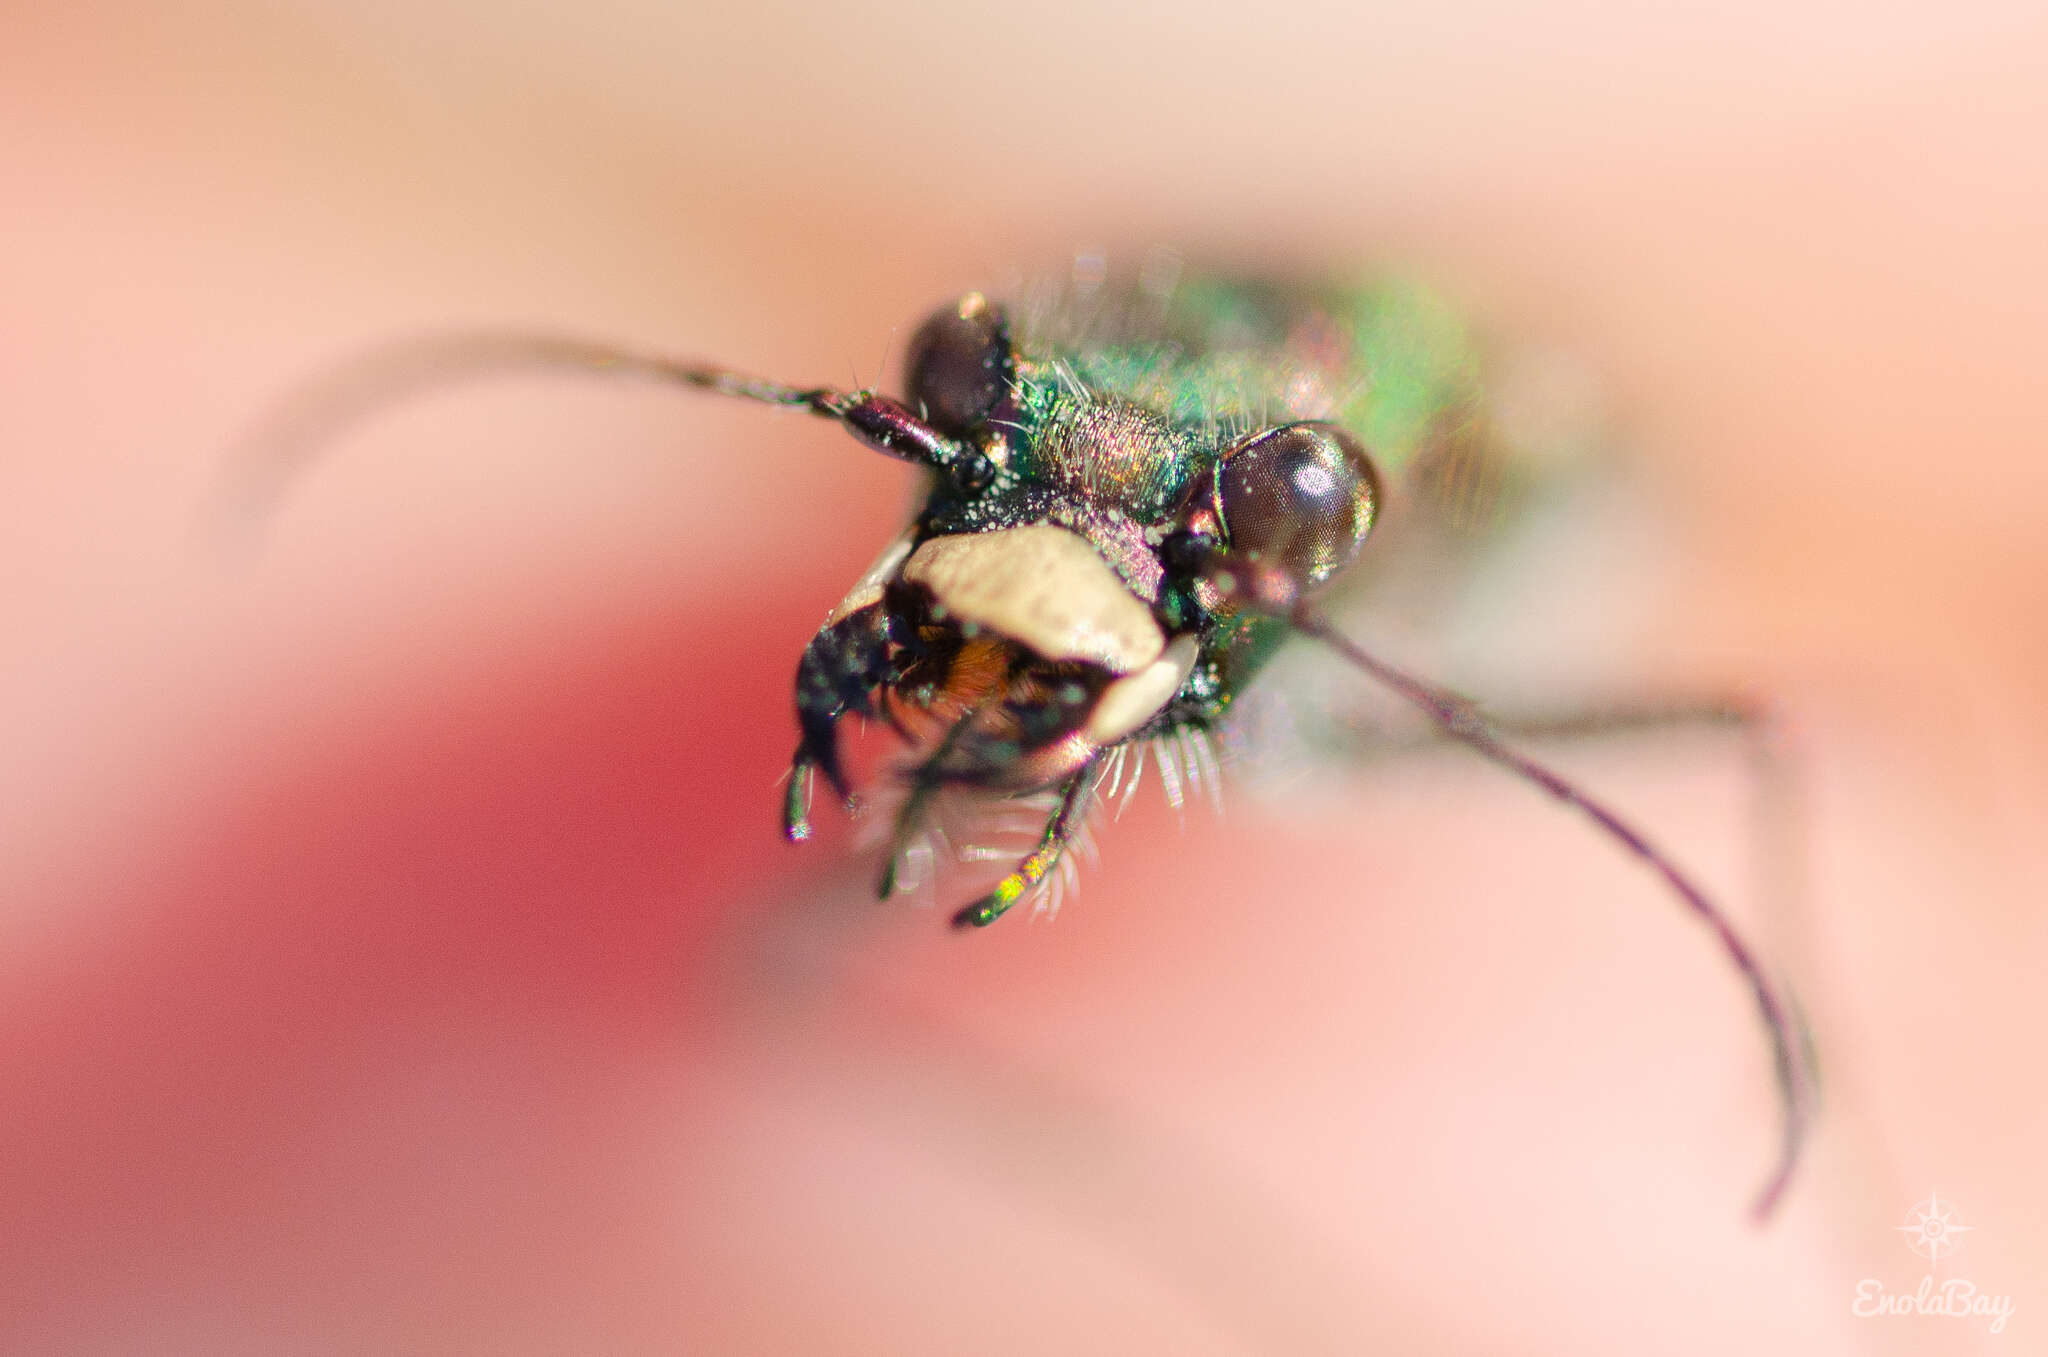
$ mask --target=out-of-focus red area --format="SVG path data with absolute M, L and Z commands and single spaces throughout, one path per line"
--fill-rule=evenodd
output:
M 114 3 L 13 18 L 0 61 L 0 432 L 12 518 L 0 541 L 7 758 L 0 768 L 0 1345 L 17 1352 L 651 1352 L 1968 1351 L 2025 1338 L 2048 1312 L 2048 1118 L 2027 1074 L 2043 1018 L 2044 472 L 2044 23 L 2020 5 L 1892 17 L 1818 5 L 1665 16 L 1472 4 L 1391 12 L 866 9 L 830 20 L 789 5 L 510 14 L 458 3 L 363 11 L 225 1 L 170 11 Z M 1741 760 L 1712 738 L 1562 756 L 1709 877 L 1798 981 L 1821 1040 L 1830 1111 L 1782 1221 L 1755 1234 L 1740 1207 L 1766 1165 L 1772 1112 L 1760 1038 L 1706 941 L 1615 854 L 1520 788 L 1448 759 L 1175 818 L 1142 799 L 1058 922 L 954 939 L 929 910 L 875 907 L 836 834 L 798 854 L 772 835 L 793 663 L 810 628 L 896 524 L 911 478 L 807 421 L 634 388 L 529 380 L 449 390 L 349 434 L 247 559 L 195 529 L 229 443 L 295 380 L 365 340 L 463 323 L 530 323 L 712 356 L 793 380 L 875 379 L 929 304 L 1090 242 L 1156 242 L 1256 264 L 1402 257 L 1446 280 L 1500 328 L 1576 350 L 1611 379 L 1680 566 L 1635 664 L 1651 687 L 1783 693 L 1802 743 L 1813 861 L 1796 912 L 1761 916 L 1744 891 Z M 1909 1291 L 1924 1269 L 1893 1228 L 1934 1189 L 1975 1229 L 1942 1272 L 2015 1300 L 2010 1322 L 1852 1315 L 1859 1278 Z

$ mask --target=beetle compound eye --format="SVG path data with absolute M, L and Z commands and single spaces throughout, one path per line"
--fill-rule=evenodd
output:
M 910 343 L 906 363 L 906 385 L 911 406 L 919 409 L 933 425 L 950 434 L 963 434 L 982 422 L 1003 395 L 1010 379 L 1010 347 L 1003 315 L 977 292 L 934 314 L 918 330 Z
M 1216 473 L 1216 509 L 1221 516 L 1232 555 L 1282 573 L 1297 590 L 1311 588 L 1330 579 L 1354 559 L 1375 517 L 1379 496 L 1376 473 L 1362 445 L 1350 432 L 1329 423 L 1311 422 L 1283 426 L 1258 435 L 1226 454 Z

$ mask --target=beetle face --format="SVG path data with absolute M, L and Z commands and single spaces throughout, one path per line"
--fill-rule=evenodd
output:
M 776 388 L 766 397 L 834 416 L 870 445 L 933 467 L 926 498 L 903 537 L 882 553 L 806 650 L 797 681 L 800 740 L 784 816 L 791 837 L 807 835 L 811 772 L 848 795 L 833 728 L 846 713 L 883 715 L 910 744 L 908 808 L 896 825 L 899 851 L 931 792 L 953 784 L 1009 795 L 1048 789 L 1058 792 L 1045 843 L 1052 854 L 1076 831 L 1094 785 L 1128 744 L 1167 740 L 1161 780 L 1215 779 L 1206 739 L 1287 632 L 1294 605 L 1342 575 L 1372 526 L 1380 498 L 1370 445 L 1409 462 L 1472 397 L 1475 369 L 1461 329 L 1425 296 L 1397 286 L 1318 289 L 1199 279 L 1147 290 L 1025 300 L 1012 310 L 973 294 L 927 318 L 908 345 L 903 401 Z M 986 924 L 1040 880 L 1035 857 L 962 919 Z
M 1270 646 L 1271 622 L 1239 615 L 1209 586 L 1206 572 L 1227 564 L 1265 572 L 1296 592 L 1324 584 L 1350 562 L 1373 520 L 1378 484 L 1359 439 L 1332 423 L 1295 421 L 1269 429 L 1231 430 L 1203 412 L 1193 417 L 1143 383 L 1093 383 L 1059 345 L 1016 335 L 1003 309 L 974 294 L 932 315 L 918 330 L 906 355 L 906 406 L 942 433 L 978 451 L 997 471 L 972 489 L 938 476 L 916 520 L 831 614 L 831 627 L 860 629 L 857 671 L 830 689 L 834 703 L 863 712 L 870 698 L 912 742 L 930 779 L 1020 793 L 1079 778 L 1111 747 L 1150 734 L 1209 728 Z M 1128 351 L 1125 363 L 1156 378 L 1187 358 L 1187 347 Z

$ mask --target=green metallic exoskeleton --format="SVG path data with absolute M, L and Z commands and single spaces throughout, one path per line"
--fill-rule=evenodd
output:
M 802 658 L 797 686 L 801 739 L 785 811 L 790 837 L 807 836 L 810 775 L 815 768 L 845 795 L 833 728 L 848 713 L 883 712 L 919 749 L 895 841 L 900 851 L 936 789 L 964 784 L 1002 794 L 1057 790 L 1040 844 L 988 895 L 959 912 L 959 923 L 988 924 L 1046 879 L 1081 821 L 1110 758 L 1130 743 L 1169 738 L 1193 760 L 1208 758 L 1206 739 L 1288 631 L 1287 609 L 1343 572 L 1369 532 L 1380 504 L 1380 475 L 1455 452 L 1474 424 L 1480 400 L 1477 356 L 1458 320 L 1432 296 L 1405 284 L 1322 287 L 1204 279 L 1044 296 L 1006 307 L 974 293 L 928 319 L 909 346 L 902 404 L 860 395 L 861 412 L 831 411 L 870 441 L 936 467 L 915 522 L 837 608 Z

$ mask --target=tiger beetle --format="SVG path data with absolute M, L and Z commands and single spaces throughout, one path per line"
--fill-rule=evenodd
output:
M 794 684 L 798 735 L 780 819 L 789 840 L 809 838 L 815 777 L 850 806 L 854 793 L 838 741 L 846 717 L 880 715 L 911 748 L 880 893 L 893 892 L 897 864 L 942 789 L 1001 799 L 1052 795 L 1035 843 L 990 890 L 953 914 L 956 926 L 984 928 L 1047 885 L 1124 755 L 1164 741 L 1214 783 L 1208 738 L 1287 636 L 1311 638 L 1417 709 L 1441 732 L 1581 813 L 1705 922 L 1750 989 L 1771 1044 L 1782 1110 L 1780 1153 L 1753 1211 L 1767 1218 L 1787 1187 L 1804 1139 L 1808 1103 L 1791 1012 L 1734 926 L 1685 871 L 1613 810 L 1508 743 L 1472 703 L 1389 664 L 1334 628 L 1318 601 L 1361 552 L 1382 506 L 1382 470 L 1417 472 L 1450 430 L 1484 427 L 1478 356 L 1461 326 L 1433 296 L 1396 281 L 1312 287 L 1148 268 L 1128 285 L 1103 286 L 1099 273 L 1008 307 L 973 292 L 926 318 L 908 345 L 902 396 L 768 381 L 731 369 L 550 336 L 448 336 L 385 348 L 309 391 L 255 439 L 237 486 L 243 513 L 267 509 L 335 425 L 405 391 L 510 367 L 549 366 L 638 376 L 810 414 L 833 422 L 871 449 L 926 469 L 926 490 L 914 517 L 837 604 L 801 655 Z

